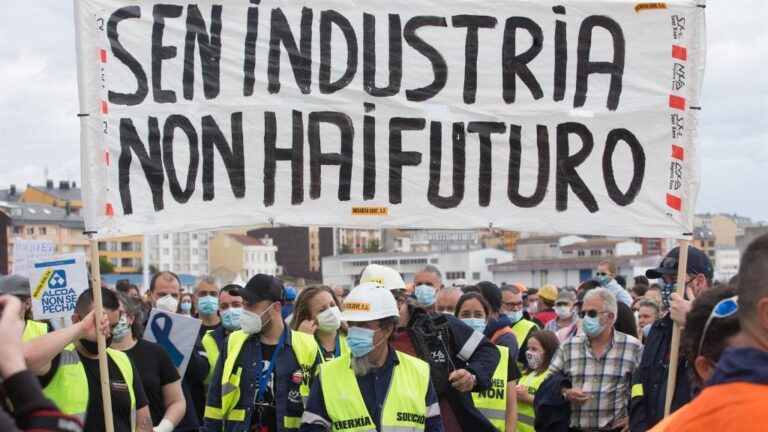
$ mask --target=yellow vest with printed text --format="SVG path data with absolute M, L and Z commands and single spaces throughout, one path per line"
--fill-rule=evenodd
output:
M 395 351 L 399 363 L 394 368 L 386 399 L 381 410 L 381 422 L 379 430 L 383 432 L 403 432 L 424 430 L 427 412 L 425 402 L 429 384 L 429 364 L 417 358 Z M 332 431 L 359 432 L 376 432 L 376 426 L 366 406 L 351 365 L 351 354 L 345 354 L 338 358 L 321 365 L 319 374 L 326 410 L 330 419 Z
M 517 404 L 518 408 L 518 413 L 517 432 L 534 432 L 534 424 L 535 414 L 533 404 L 518 400 Z M 531 371 L 523 375 L 518 382 L 519 385 L 526 387 L 529 395 L 534 396 L 539 387 L 548 375 L 547 371 L 537 374 Z
M 472 398 L 475 406 L 495 427 L 498 432 L 505 432 L 507 396 L 508 369 L 509 367 L 509 348 L 502 346 L 496 346 L 500 353 L 500 360 L 493 374 L 491 387 L 484 391 L 478 392 L 472 392 Z

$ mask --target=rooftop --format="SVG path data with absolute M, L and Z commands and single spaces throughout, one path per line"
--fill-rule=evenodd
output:
M 561 247 L 561 251 L 572 251 L 577 250 L 599 248 L 599 249 L 606 248 L 612 248 L 616 246 L 616 244 L 622 242 L 622 240 L 598 239 L 592 239 L 584 242 L 580 242 Z
M 242 245 L 247 246 L 254 246 L 269 245 L 260 239 L 246 235 L 238 234 L 228 234 L 228 236 L 234 240 Z
M 29 188 L 33 188 L 50 195 L 58 199 L 66 201 L 82 201 L 82 194 L 81 190 L 73 180 L 72 182 L 66 181 L 60 181 L 58 185 L 55 185 L 53 181 L 49 180 L 46 185 L 40 186 L 36 186 L 28 185 Z
M 82 215 L 69 211 L 65 208 L 56 207 L 44 204 L 15 202 L 3 205 L 8 209 L 7 212 L 11 217 L 13 226 L 18 226 L 34 224 L 44 224 L 59 225 L 74 228 L 84 228 L 84 220 Z

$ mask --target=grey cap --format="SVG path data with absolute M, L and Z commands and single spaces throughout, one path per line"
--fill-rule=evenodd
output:
M 10 275 L 0 281 L 0 294 L 9 294 L 11 295 L 29 297 L 30 295 L 30 284 L 28 278 L 18 275 Z

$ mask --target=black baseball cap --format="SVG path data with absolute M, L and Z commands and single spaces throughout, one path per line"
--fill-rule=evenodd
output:
M 272 276 L 264 274 L 257 274 L 251 278 L 243 288 L 239 290 L 239 294 L 246 302 L 254 303 L 266 300 L 273 301 L 284 302 L 285 294 L 284 284 L 281 280 Z
M 689 245 L 688 250 L 688 257 L 686 273 L 691 274 L 702 274 L 709 279 L 713 278 L 713 266 L 709 257 L 702 251 Z M 678 271 L 679 252 L 679 247 L 674 247 L 661 262 L 657 268 L 647 270 L 645 274 L 649 278 L 656 279 L 660 278 L 665 274 L 676 274 Z

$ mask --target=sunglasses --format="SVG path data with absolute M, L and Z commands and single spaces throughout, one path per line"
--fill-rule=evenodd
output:
M 596 276 L 607 276 L 610 274 L 603 272 L 596 272 Z
M 700 356 L 702 351 L 704 341 L 705 341 L 707 332 L 712 321 L 716 318 L 726 318 L 731 316 L 738 312 L 738 295 L 724 299 L 717 303 L 711 312 L 705 324 L 698 346 L 697 356 Z
M 586 316 L 591 317 L 589 318 L 594 318 L 601 314 L 610 313 L 606 311 L 599 312 L 596 310 L 579 310 L 578 313 L 579 318 L 583 318 L 582 319 Z

